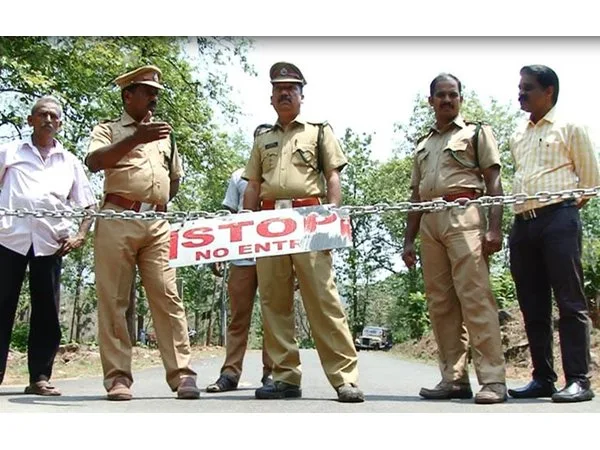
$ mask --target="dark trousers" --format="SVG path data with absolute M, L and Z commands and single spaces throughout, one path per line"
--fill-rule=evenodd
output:
M 559 334 L 562 360 L 566 381 L 581 380 L 587 383 L 590 361 L 590 322 L 588 308 L 583 289 L 583 274 L 581 260 L 582 227 L 578 209 L 572 203 L 528 221 L 516 218 L 509 239 L 511 272 L 515 282 L 519 303 L 523 316 L 533 364 L 533 378 L 542 381 L 556 382 L 557 376 L 553 368 L 552 299 L 552 291 L 557 302 L 559 313 Z
M 54 360 L 60 343 L 61 335 L 59 320 L 59 295 L 62 258 L 57 255 L 34 257 L 32 247 L 26 255 L 21 255 L 0 245 L 0 384 L 4 377 L 14 321 L 20 293 L 27 266 L 29 265 L 29 281 L 31 304 L 30 327 L 28 339 L 28 365 L 30 382 L 50 379 Z

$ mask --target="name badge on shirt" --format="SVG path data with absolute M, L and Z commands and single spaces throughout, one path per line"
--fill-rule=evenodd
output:
M 272 142 L 274 143 L 270 143 L 265 145 L 265 149 L 267 150 L 271 148 L 274 148 L 278 146 L 278 142 Z

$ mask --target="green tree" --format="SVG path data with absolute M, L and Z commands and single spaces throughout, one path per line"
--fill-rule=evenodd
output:
M 365 325 L 372 298 L 370 287 L 377 279 L 394 272 L 392 258 L 395 252 L 392 240 L 381 225 L 381 218 L 377 215 L 353 215 L 351 219 L 353 247 L 341 251 L 337 270 L 341 293 L 348 305 L 350 326 L 354 333 L 359 332 Z M 343 204 L 351 206 L 372 204 L 378 194 L 374 186 L 377 175 L 378 164 L 371 158 L 371 136 L 367 134 L 359 135 L 348 128 L 341 142 L 349 162 L 348 166 L 342 171 Z

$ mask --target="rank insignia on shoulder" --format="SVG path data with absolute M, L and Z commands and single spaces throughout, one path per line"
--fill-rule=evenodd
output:
M 313 122 L 311 121 L 307 121 L 308 124 L 319 127 L 323 127 L 328 126 L 331 128 L 331 126 L 326 120 L 324 121 Z
M 420 143 L 424 140 L 431 136 L 432 132 L 430 130 L 429 132 L 423 135 L 416 140 L 416 145 L 418 145 Z

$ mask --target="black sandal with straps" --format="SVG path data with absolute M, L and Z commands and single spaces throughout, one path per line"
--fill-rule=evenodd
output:
M 238 381 L 233 377 L 229 375 L 225 374 L 221 374 L 216 382 L 207 386 L 206 392 L 222 392 L 229 391 L 237 389 Z

